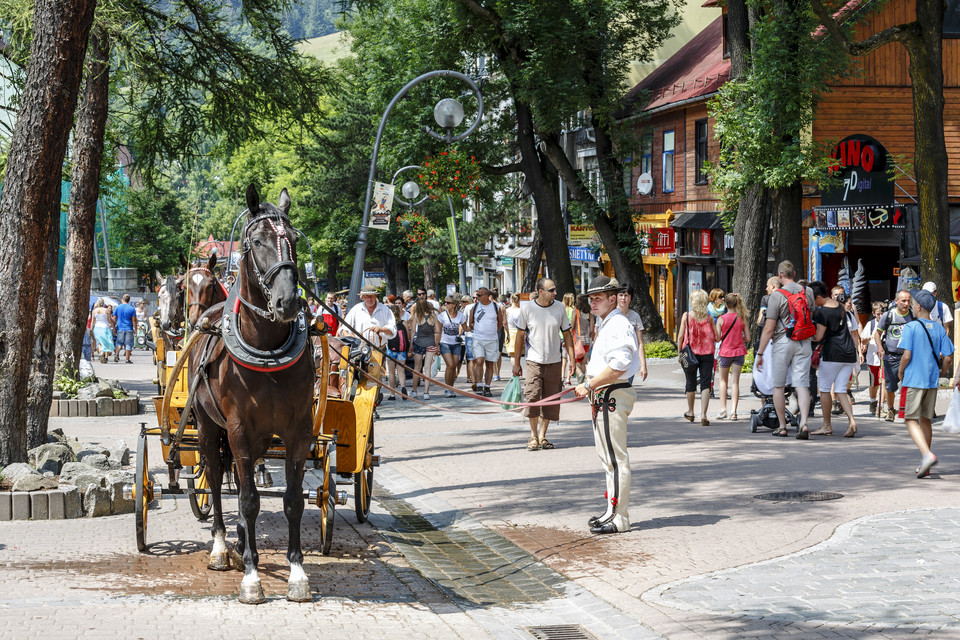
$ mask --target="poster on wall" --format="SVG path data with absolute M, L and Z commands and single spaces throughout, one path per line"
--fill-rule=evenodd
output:
M 824 231 L 839 229 L 905 229 L 906 217 L 905 208 L 901 205 L 864 205 L 854 207 L 838 208 L 830 206 L 824 206 L 814 207 L 816 229 Z
M 688 297 L 693 291 L 702 289 L 703 283 L 703 274 L 700 269 L 688 271 L 688 292 L 687 290 Z

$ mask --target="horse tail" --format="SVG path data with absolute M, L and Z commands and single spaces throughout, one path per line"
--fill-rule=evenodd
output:
M 227 474 L 228 485 L 232 485 L 234 477 L 233 462 L 233 454 L 231 449 L 226 429 L 220 429 L 220 438 L 221 468 L 223 473 Z

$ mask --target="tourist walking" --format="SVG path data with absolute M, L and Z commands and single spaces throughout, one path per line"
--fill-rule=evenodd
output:
M 393 315 L 396 335 L 388 340 L 386 346 L 387 362 L 387 382 L 389 386 L 402 391 L 402 399 L 406 401 L 407 390 L 405 384 L 405 370 L 397 363 L 405 363 L 409 346 L 409 335 L 402 319 L 402 307 L 395 305 L 389 305 L 389 309 Z M 386 400 L 396 400 L 395 394 L 391 392 Z
M 570 326 L 575 327 L 574 323 L 576 311 L 574 304 L 575 302 L 575 297 L 573 293 L 567 293 L 563 295 L 562 303 Z M 562 352 L 562 369 L 566 374 L 563 384 L 568 387 L 571 383 L 573 374 L 576 368 L 575 362 L 567 363 L 567 356 L 565 351 Z
M 130 303 L 131 296 L 125 293 L 122 297 L 121 304 L 117 306 L 113 313 L 114 318 L 117 329 L 117 339 L 115 361 L 119 361 L 119 354 L 122 349 L 125 354 L 125 363 L 132 364 L 131 356 L 135 341 L 135 337 L 138 326 L 138 320 L 136 310 Z
M 709 303 L 707 309 L 709 316 L 715 320 L 727 312 L 724 303 L 725 294 L 723 290 L 718 288 L 714 288 L 709 293 Z
M 514 355 L 513 376 L 523 376 L 520 360 L 524 342 L 529 341 L 526 359 L 527 372 L 523 390 L 526 402 L 531 403 L 558 394 L 562 388 L 563 373 L 561 361 L 561 334 L 570 366 L 574 365 L 573 344 L 569 321 L 562 304 L 555 300 L 556 286 L 552 280 L 541 278 L 537 283 L 537 296 L 528 304 L 521 306 Z M 560 406 L 554 404 L 547 406 L 525 407 L 523 413 L 529 420 L 531 435 L 527 444 L 527 450 L 553 449 L 554 445 L 545 437 L 550 421 L 559 420 Z
M 617 302 L 617 307 L 620 312 L 631 324 L 634 328 L 639 346 L 639 355 L 640 363 L 639 374 L 642 382 L 646 380 L 648 373 L 644 347 L 643 336 L 644 325 L 638 312 L 630 308 L 634 295 L 634 290 L 632 284 L 626 284 L 622 290 L 618 293 Z M 629 382 L 633 383 L 632 378 Z
M 796 272 L 792 261 L 784 260 L 778 266 L 778 276 L 783 286 L 770 294 L 763 328 L 755 362 L 758 369 L 765 366 L 764 351 L 772 341 L 771 361 L 765 364 L 770 367 L 770 375 L 773 385 L 773 398 L 779 425 L 772 435 L 787 437 L 785 386 L 789 371 L 800 409 L 800 424 L 796 439 L 809 439 L 807 423 L 810 409 L 810 375 L 812 351 L 810 341 L 816 330 L 812 319 L 813 295 L 809 287 L 805 287 L 795 281 Z
M 843 437 L 855 437 L 857 430 L 857 425 L 853 415 L 852 405 L 847 392 L 853 371 L 860 364 L 859 333 L 856 324 L 851 329 L 844 306 L 836 299 L 830 296 L 823 282 L 815 281 L 810 284 L 816 307 L 812 316 L 817 329 L 813 341 L 820 343 L 820 360 L 817 372 L 818 389 L 823 410 L 823 426 L 811 435 L 833 436 L 831 410 L 831 389 L 848 421 L 848 427 Z
M 589 357 L 596 332 L 594 318 L 589 302 L 589 297 L 585 294 L 578 294 L 576 301 L 578 315 L 574 338 L 580 340 L 584 353 L 582 357 L 576 360 L 577 369 L 579 372 L 579 381 L 584 381 Z
M 578 397 L 590 396 L 595 447 L 606 476 L 605 512 L 588 520 L 590 531 L 596 534 L 614 534 L 628 531 L 630 526 L 629 509 L 631 481 L 630 463 L 627 446 L 627 419 L 636 401 L 636 391 L 628 379 L 636 375 L 640 366 L 639 352 L 641 348 L 637 341 L 634 326 L 617 310 L 617 294 L 620 287 L 616 279 L 598 275 L 589 285 L 588 294 L 592 311 L 600 320 L 585 380 L 574 389 Z
M 882 355 L 884 380 L 887 405 L 885 416 L 886 422 L 894 422 L 897 414 L 895 403 L 898 390 L 900 377 L 898 373 L 900 367 L 903 350 L 900 346 L 901 333 L 905 325 L 914 320 L 911 310 L 911 296 L 908 290 L 899 290 L 896 295 L 894 308 L 887 311 L 882 315 L 877 325 L 874 337 L 879 350 Z
M 468 319 L 468 327 L 473 331 L 473 354 L 474 360 L 473 373 L 478 392 L 482 395 L 492 397 L 490 386 L 499 357 L 498 336 L 499 329 L 503 326 L 503 314 L 498 303 L 491 299 L 491 291 L 485 287 L 481 287 L 477 292 L 478 301 L 472 305 L 469 312 L 465 314 Z
M 710 390 L 713 379 L 715 344 L 720 337 L 717 326 L 707 309 L 709 299 L 706 292 L 699 288 L 690 293 L 689 302 L 690 311 L 683 314 L 679 329 L 680 341 L 678 346 L 681 351 L 689 344 L 697 358 L 697 363 L 683 369 L 686 381 L 685 388 L 688 409 L 683 416 L 690 422 L 695 421 L 694 410 L 698 375 L 699 379 L 701 400 L 701 426 L 708 426 L 707 410 L 710 398 Z
M 430 377 L 433 361 L 439 351 L 438 346 L 442 333 L 441 325 L 438 314 L 423 293 L 418 299 L 411 311 L 411 316 L 407 323 L 408 332 L 412 336 L 411 345 L 414 361 L 413 371 L 423 374 L 424 379 L 424 399 L 430 399 Z M 416 397 L 421 376 L 413 375 L 411 396 Z
M 918 479 L 928 476 L 931 468 L 939 462 L 932 450 L 932 423 L 941 371 L 950 371 L 952 362 L 953 345 L 942 325 L 930 318 L 930 313 L 936 306 L 936 300 L 931 292 L 924 290 L 912 290 L 911 294 L 911 313 L 915 319 L 903 326 L 898 346 L 902 351 L 898 373 L 899 379 L 906 389 L 905 422 L 909 433 L 921 454 L 921 462 L 915 472 Z M 959 383 L 955 378 L 954 385 Z
M 727 293 L 724 301 L 727 312 L 717 320 L 717 331 L 720 337 L 718 353 L 718 368 L 719 380 L 718 387 L 721 410 L 717 417 L 719 419 L 727 419 L 727 395 L 729 389 L 731 400 L 731 412 L 728 417 L 734 421 L 738 420 L 739 382 L 748 344 L 750 344 L 749 311 L 737 293 Z
M 506 310 L 507 342 L 505 348 L 507 354 L 512 357 L 514 350 L 517 331 L 517 322 L 520 312 L 520 297 L 518 293 L 513 293 L 510 297 L 510 305 Z
M 116 350 L 112 332 L 113 322 L 113 318 L 105 304 L 102 298 L 98 298 L 91 313 L 93 329 L 93 334 L 96 341 L 100 354 L 100 363 L 106 363 L 109 356 L 114 354 Z
M 944 328 L 949 338 L 953 338 L 952 328 L 953 318 L 953 312 L 950 306 L 938 299 L 938 292 L 936 284 L 931 281 L 923 284 L 923 289 L 931 293 L 936 300 L 936 304 L 930 314 L 931 319 L 940 323 Z
M 466 327 L 467 320 L 465 314 L 458 309 L 457 300 L 453 295 L 446 297 L 444 301 L 444 309 L 440 314 L 440 320 L 442 328 L 442 334 L 440 342 L 440 353 L 445 365 L 445 382 L 449 387 L 455 384 L 458 372 L 458 365 L 463 347 L 463 339 L 462 335 Z M 445 389 L 445 397 L 455 397 L 455 392 Z

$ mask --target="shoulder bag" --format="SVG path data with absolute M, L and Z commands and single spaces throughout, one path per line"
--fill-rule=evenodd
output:
M 699 363 L 698 357 L 694 352 L 690 343 L 690 328 L 691 318 L 689 314 L 687 314 L 686 331 L 686 345 L 680 350 L 679 357 L 679 361 L 682 368 L 686 370 L 697 367 Z
M 580 335 L 580 324 L 579 311 L 577 311 L 575 330 L 574 335 L 574 356 L 576 362 L 582 362 L 586 355 L 586 351 L 583 345 Z
M 941 354 L 937 351 L 933 344 L 932 339 L 926 327 L 922 321 L 918 319 L 917 321 L 923 329 L 925 334 L 927 338 L 936 361 L 938 366 L 938 373 L 942 371 L 943 365 L 943 358 Z

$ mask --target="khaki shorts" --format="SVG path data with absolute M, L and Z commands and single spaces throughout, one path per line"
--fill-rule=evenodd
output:
M 499 359 L 500 355 L 497 339 L 489 340 L 479 340 L 474 337 L 472 353 L 474 359 L 483 359 L 487 362 L 494 363 Z
M 786 386 L 787 372 L 791 372 L 791 385 L 794 389 L 808 387 L 812 352 L 810 340 L 796 341 L 785 336 L 779 340 L 773 343 L 772 354 L 773 367 L 771 375 L 772 387 L 782 387 Z
M 922 418 L 933 419 L 938 389 L 906 388 L 906 402 L 904 414 L 904 419 L 918 420 Z
M 562 391 L 562 363 L 539 364 L 527 361 L 526 366 L 526 376 L 523 391 L 526 402 L 534 402 L 554 395 Z M 554 421 L 559 420 L 560 412 L 560 404 L 540 407 L 525 407 L 523 413 L 524 417 L 536 417 L 541 416 L 548 420 Z

